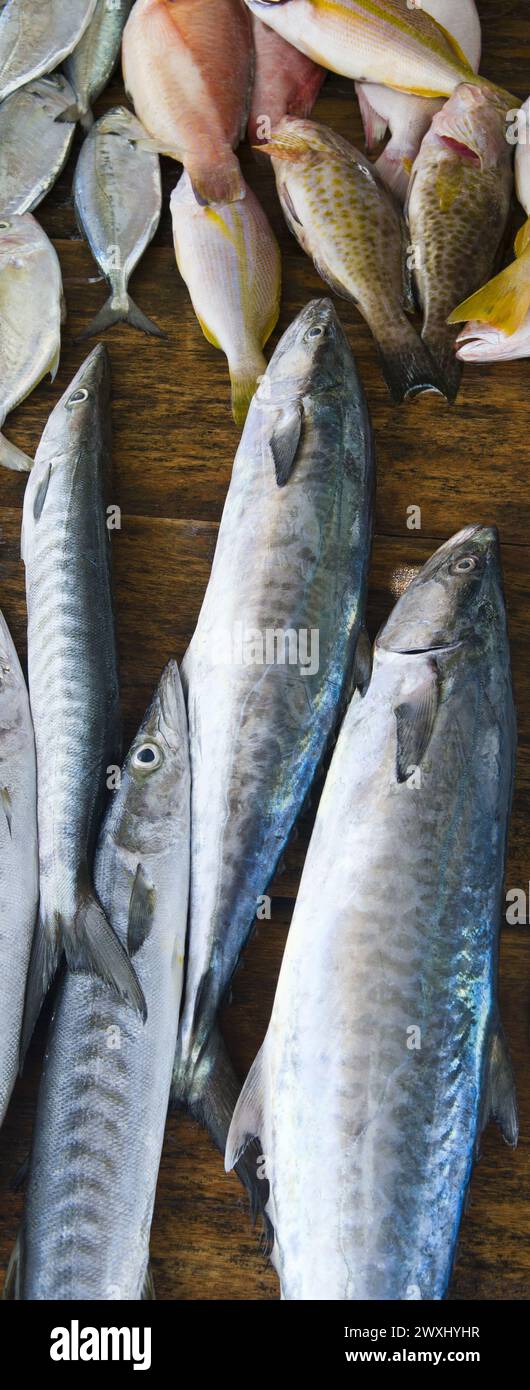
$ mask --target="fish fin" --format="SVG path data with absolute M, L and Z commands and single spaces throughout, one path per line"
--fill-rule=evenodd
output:
M 266 369 L 266 362 L 264 357 L 261 365 L 256 364 L 249 370 L 248 365 L 234 367 L 229 365 L 230 370 L 232 415 L 238 428 L 242 429 L 244 425 L 252 399 L 256 390 L 259 378 Z
M 165 338 L 166 334 L 150 319 L 145 315 L 128 295 L 116 301 L 112 294 L 97 315 L 81 333 L 77 335 L 76 341 L 80 342 L 86 338 L 102 333 L 117 323 L 127 323 L 148 335 Z
M 376 340 L 383 373 L 392 399 L 397 404 L 424 392 L 435 391 L 442 395 L 445 394 L 443 382 L 429 351 L 413 327 L 403 315 L 403 333 L 400 340 L 395 339 L 391 347 L 387 341 Z
M 420 765 L 429 744 L 433 731 L 439 704 L 439 675 L 435 663 L 430 661 L 427 675 L 420 681 L 416 689 L 395 710 L 397 729 L 397 747 L 396 762 L 397 782 L 404 783 L 416 768 Z
M 372 667 L 372 645 L 365 625 L 363 624 L 360 629 L 355 650 L 351 679 L 351 695 L 356 689 L 363 697 L 366 692 L 371 681 Z
M 513 1147 L 517 1146 L 518 1134 L 518 1109 L 513 1070 L 506 1040 L 501 1024 L 498 1021 L 491 1034 L 485 1070 L 484 1086 L 479 1127 L 479 1139 L 490 1118 L 495 1119 L 506 1142 Z
M 147 939 L 152 928 L 156 898 L 156 890 L 152 882 L 148 879 L 142 864 L 138 863 L 129 903 L 127 944 L 129 956 L 133 957 L 141 948 Z
M 4 813 L 10 838 L 12 838 L 12 802 L 8 787 L 0 787 L 0 804 Z
M 20 1049 L 20 1070 L 22 1071 L 26 1056 L 41 1010 L 45 998 L 56 974 L 62 952 L 60 933 L 55 923 L 49 923 L 39 914 L 33 937 L 26 983 L 24 1010 L 21 1032 Z
M 204 169 L 195 167 L 191 164 L 187 165 L 187 170 L 196 200 L 201 206 L 236 202 L 244 199 L 246 195 L 246 187 L 237 156 L 231 152 L 230 158 L 216 165 L 210 165 Z
M 370 102 L 368 94 L 370 84 L 366 85 L 360 82 L 355 82 L 355 89 L 359 105 L 365 138 L 367 152 L 372 153 L 383 141 L 388 129 L 388 122 L 386 118 L 380 115 Z
M 264 1124 L 263 1097 L 263 1065 L 265 1044 L 263 1044 L 251 1067 L 234 1110 L 228 1133 L 225 1154 L 225 1168 L 228 1173 L 237 1165 L 251 1140 L 261 1138 Z
M 148 1264 L 144 1278 L 141 1295 L 141 1301 L 155 1301 L 156 1298 L 154 1282 L 151 1265 Z
M 55 123 L 64 124 L 74 124 L 80 121 L 84 126 L 84 119 L 87 113 L 81 109 L 76 101 L 62 110 L 55 118 Z
M 438 20 L 433 16 L 429 16 L 433 24 L 440 30 L 444 37 L 468 75 L 473 78 L 476 76 L 474 70 L 462 48 L 458 41 L 450 31 Z M 461 80 L 465 82 L 465 76 L 463 75 Z
M 374 167 L 386 186 L 401 205 L 405 204 L 407 198 L 412 165 L 410 160 L 404 157 L 389 145 L 383 151 L 377 160 Z
M 292 472 L 300 442 L 303 422 L 303 408 L 301 402 L 295 402 L 278 412 L 270 436 L 270 447 L 274 463 L 277 483 L 279 487 L 285 486 Z
M 77 972 L 93 974 L 99 977 L 121 998 L 130 1004 L 140 1015 L 145 1023 L 147 1010 L 144 996 L 136 974 L 126 951 L 110 924 L 99 902 L 90 887 L 86 886 L 82 891 L 72 930 L 63 934 L 64 949 L 70 969 Z
M 60 364 L 61 347 L 60 340 L 49 365 L 49 371 L 52 383 L 54 381 Z M 61 303 L 61 322 L 64 322 L 63 311 L 63 305 L 65 305 L 64 299 Z
M 462 366 L 456 355 L 456 339 L 450 331 L 443 328 L 437 331 L 424 330 L 423 341 L 434 364 L 439 385 L 438 389 L 443 393 L 450 404 L 456 400 L 461 383 L 462 375 Z
M 23 1251 L 23 1242 L 21 1229 L 16 1237 L 12 1253 L 9 1260 L 2 1293 L 2 1301 L 19 1301 L 21 1297 L 21 1286 Z
M 16 1192 L 24 1190 L 28 1181 L 30 1165 L 30 1153 L 28 1153 L 17 1169 L 10 1184 L 11 1191 Z
M 41 480 L 36 489 L 33 504 L 33 514 L 36 521 L 40 519 L 44 506 L 49 486 L 52 468 L 51 462 L 49 463 L 43 478 Z
M 0 432 L 0 464 L 15 471 L 22 471 L 29 472 L 33 466 L 33 460 L 13 444 Z
M 515 255 L 520 258 L 530 246 L 530 216 L 517 233 L 514 244 Z
M 489 323 L 494 327 L 508 336 L 513 335 L 522 325 L 530 308 L 530 244 L 526 251 L 478 291 L 460 304 L 451 314 L 448 319 L 449 324 L 473 321 Z

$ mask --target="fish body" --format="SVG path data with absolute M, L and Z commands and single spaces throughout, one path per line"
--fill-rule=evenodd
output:
M 248 137 L 251 144 L 255 145 L 267 139 L 284 115 L 310 116 L 326 74 L 325 69 L 290 44 L 254 14 L 252 14 L 252 27 L 255 55 L 253 88 L 248 123 Z
M 406 198 L 411 169 L 424 137 L 441 103 L 372 84 L 357 84 L 357 92 L 369 150 L 383 139 L 388 128 L 390 132 L 390 139 L 376 162 L 377 171 L 403 204 Z M 474 72 L 478 72 L 481 53 L 481 27 L 475 0 L 424 0 L 423 9 L 435 19 L 456 40 Z
M 63 299 L 61 270 L 55 250 L 45 233 L 29 212 L 21 215 L 0 214 L 0 315 L 2 322 L 0 345 L 0 431 L 7 416 L 38 384 L 48 372 L 54 378 L 59 364 Z M 16 470 L 29 470 L 33 461 L 0 433 L 0 463 Z
M 182 163 L 190 175 L 198 197 L 205 202 L 227 202 L 244 195 L 241 173 L 234 151 L 246 129 L 252 77 L 252 49 L 249 17 L 241 0 L 136 0 L 123 34 L 122 60 L 125 85 L 138 115 L 159 150 Z
M 0 1127 L 3 1121 L 17 1074 L 27 972 L 38 903 L 38 869 L 35 743 L 27 688 L 14 645 L 4 618 L 0 613 L 0 919 L 1 923 L 0 938 Z
M 110 372 L 106 348 L 100 344 L 87 359 L 49 417 L 25 491 L 22 533 L 22 554 L 26 569 L 29 686 L 37 754 L 38 822 L 40 874 L 39 920 L 33 943 L 23 1044 L 27 1041 L 64 947 L 70 967 L 99 975 L 140 1009 L 145 1007 L 128 957 L 110 926 L 92 887 L 92 860 L 109 770 L 116 765 L 121 750 L 119 694 L 111 583 L 111 561 L 104 492 L 110 466 Z
M 81 38 L 94 13 L 96 0 L 68 0 L 67 5 L 61 0 L 9 0 L 0 11 L 0 102 L 20 86 L 55 69 L 72 50 Z
M 261 0 L 246 0 L 249 9 L 284 38 L 316 62 L 335 72 L 358 81 L 373 82 L 425 97 L 450 95 L 456 85 L 469 77 L 471 69 L 465 57 L 427 11 L 427 7 L 407 4 L 407 0 L 388 0 L 376 5 L 370 0 L 292 0 L 287 3 L 265 3 Z
M 317 815 L 285 951 L 269 1030 L 240 1097 L 228 1141 L 227 1167 L 250 1135 L 258 1134 L 271 1192 L 267 1209 L 275 1231 L 274 1257 L 284 1300 L 442 1300 L 447 1289 L 463 1205 L 483 1127 L 494 1114 L 512 1145 L 517 1139 L 517 1113 L 512 1074 L 497 1006 L 497 952 L 503 905 L 503 881 L 516 735 L 497 535 L 491 528 L 470 527 L 442 547 L 412 581 L 377 640 L 371 683 L 364 698 L 354 697 L 343 723 Z
M 117 63 L 124 27 L 134 0 L 113 0 L 110 5 L 107 0 L 97 0 L 94 13 L 78 44 L 65 62 L 64 69 L 75 95 L 75 101 L 63 118 L 78 119 L 85 128 L 90 128 L 93 121 L 91 106 L 105 88 Z
M 182 981 L 189 877 L 189 764 L 185 708 L 176 663 L 167 666 L 151 706 L 130 751 L 100 833 L 94 877 L 101 901 L 124 948 L 131 951 L 149 1009 L 145 1024 L 98 979 L 67 971 L 61 984 L 50 1031 L 39 1095 L 23 1224 L 11 1278 L 15 1295 L 24 1300 L 136 1300 L 149 1295 L 149 1236 L 167 1111 Z
M 279 315 L 281 283 L 281 259 L 279 247 L 262 207 L 250 187 L 245 187 L 245 196 L 234 202 L 212 206 L 199 204 L 195 197 L 189 175 L 184 171 L 171 199 L 174 244 L 178 268 L 187 285 L 198 320 L 208 340 L 227 355 L 232 385 L 232 408 L 236 423 L 242 427 L 259 376 L 267 369 L 263 348 L 275 326 Z
M 212 1112 L 211 1095 L 220 1092 L 214 1074 L 220 1066 L 216 1017 L 266 891 L 330 738 L 362 639 L 374 482 L 373 446 L 366 404 L 347 340 L 329 300 L 310 302 L 282 337 L 250 407 L 221 522 L 211 576 L 193 639 L 183 661 L 182 676 L 188 711 L 192 781 L 192 854 L 187 968 L 175 1068 L 173 1097 L 203 1117 L 222 1148 L 238 1090 L 237 1082 L 221 1116 Z
M 74 121 L 61 124 L 57 121 L 73 100 L 73 93 L 65 77 L 60 73 L 42 77 L 19 88 L 0 105 L 0 212 L 8 216 L 30 212 L 41 202 L 55 182 L 63 168 L 71 149 L 75 128 Z
M 457 304 L 480 287 L 491 273 L 507 225 L 513 181 L 510 146 L 506 139 L 505 103 L 467 83 L 460 87 L 433 120 L 412 171 L 406 210 L 414 256 L 415 282 L 424 317 L 423 338 L 439 369 L 448 399 L 455 400 L 462 372 L 455 355 L 456 328 L 446 322 Z
M 141 311 L 128 294 L 129 279 L 155 232 L 160 218 L 162 202 L 159 155 L 143 146 L 143 129 L 135 116 L 124 108 L 113 109 L 100 118 L 91 129 L 81 149 L 74 178 L 74 200 L 77 219 L 93 255 L 111 290 L 109 300 L 81 336 L 85 337 L 103 331 L 118 322 L 127 322 L 150 335 L 161 336 L 161 330 Z
M 406 261 L 406 229 L 399 208 L 368 159 L 329 128 L 312 121 L 285 117 L 262 148 L 271 154 L 280 201 L 288 225 L 322 277 L 341 296 L 354 302 L 367 322 L 377 343 L 385 378 L 393 399 L 398 402 L 423 390 L 438 389 L 434 367 L 405 310 L 411 306 Z

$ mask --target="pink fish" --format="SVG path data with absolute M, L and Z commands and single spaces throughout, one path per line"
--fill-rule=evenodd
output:
M 255 52 L 255 71 L 248 127 L 249 141 L 254 145 L 269 138 L 272 131 L 284 115 L 293 115 L 305 118 L 310 115 L 325 77 L 325 69 L 295 48 L 253 14 L 251 17 Z

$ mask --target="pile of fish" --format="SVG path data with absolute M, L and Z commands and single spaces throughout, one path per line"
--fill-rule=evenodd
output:
M 118 322 L 165 337 L 129 294 L 129 278 L 156 233 L 162 210 L 161 154 L 181 166 L 170 200 L 176 262 L 205 338 L 228 358 L 234 419 L 241 432 L 205 598 L 181 670 L 170 660 L 123 764 L 107 494 L 112 459 L 110 354 L 99 342 L 56 403 L 33 459 L 0 433 L 0 464 L 28 473 L 20 532 L 27 595 L 28 687 L 0 613 L 0 1125 L 48 992 L 58 977 L 41 1081 L 23 1217 L 3 1296 L 27 1301 L 154 1298 L 148 1240 L 168 1106 L 189 1109 L 237 1171 L 269 1229 L 282 1298 L 291 1300 L 442 1299 L 449 1283 L 463 1207 L 484 1126 L 493 1115 L 510 1145 L 517 1141 L 517 1105 L 497 997 L 497 961 L 516 736 L 499 544 L 495 528 L 470 524 L 433 554 L 402 594 L 371 649 L 365 623 L 375 491 L 375 451 L 367 405 L 349 342 L 330 299 L 310 301 L 283 333 L 267 365 L 264 351 L 280 314 L 281 258 L 276 237 L 240 166 L 237 149 L 247 130 L 257 158 L 270 161 L 285 222 L 332 292 L 354 303 L 372 331 L 391 398 L 398 404 L 428 390 L 456 400 L 463 362 L 530 355 L 530 160 L 525 132 L 530 108 L 479 75 L 481 33 L 474 0 L 382 1 L 235 0 L 7 0 L 0 9 L 0 423 L 59 364 L 64 306 L 60 260 L 34 214 L 63 170 L 82 128 L 72 189 L 78 224 L 111 293 L 82 336 L 99 335 Z M 311 791 L 323 787 L 266 1038 L 242 1090 L 220 1031 L 219 1014 L 262 902 Z M 328 69 L 356 82 L 368 154 L 311 116 Z M 528 219 L 515 240 L 515 261 L 495 275 L 511 211 L 515 146 L 515 190 Z M 91 112 L 119 60 L 132 106 Z

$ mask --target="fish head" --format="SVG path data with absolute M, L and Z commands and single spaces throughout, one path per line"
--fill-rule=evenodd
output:
M 144 857 L 166 849 L 173 844 L 187 817 L 187 802 L 189 798 L 189 761 L 187 720 L 177 661 L 170 660 L 163 672 L 149 708 L 128 754 L 117 794 L 116 823 L 113 828 L 114 838 L 122 847 Z
M 42 244 L 43 234 L 38 223 L 31 213 L 15 214 L 3 214 L 0 210 L 0 268 L 10 263 L 21 264 L 34 248 Z
M 346 335 L 331 300 L 326 297 L 309 302 L 290 325 L 281 339 L 257 390 L 255 400 L 260 403 L 269 399 L 273 404 L 282 400 L 331 388 L 343 381 L 347 370 L 351 370 L 352 354 Z
M 68 462 L 77 457 L 85 442 L 93 448 L 101 440 L 102 450 L 106 450 L 110 442 L 110 361 L 107 348 L 100 342 L 85 360 L 50 415 L 39 446 L 30 482 L 36 482 L 38 477 L 52 464 L 62 461 Z
M 458 86 L 443 107 L 434 117 L 427 141 L 441 147 L 463 163 L 484 170 L 495 167 L 503 156 L 509 162 L 511 154 L 507 137 L 507 114 L 506 95 L 492 87 L 482 87 L 467 81 Z
M 376 640 L 377 651 L 407 655 L 452 653 L 466 644 L 483 648 L 498 645 L 505 640 L 506 624 L 500 560 L 498 533 L 495 527 L 476 525 L 464 529 L 439 548 L 413 579 L 399 600 Z

